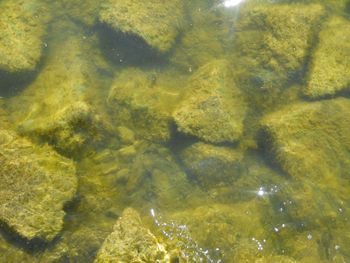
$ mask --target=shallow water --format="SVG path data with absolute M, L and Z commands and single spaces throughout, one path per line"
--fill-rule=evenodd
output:
M 350 180 L 350 60 L 350 2 L 317 0 L 284 1 L 254 0 L 236 1 L 200 0 L 144 3 L 140 1 L 38 1 L 2 0 L 0 18 L 0 105 L 0 262 L 155 262 L 141 243 L 136 249 L 130 240 L 115 240 L 110 249 L 123 252 L 126 257 L 112 260 L 102 252 L 114 232 L 124 210 L 130 206 L 141 215 L 142 225 L 152 233 L 167 251 L 168 257 L 165 262 L 350 262 Z M 72 174 L 59 166 L 60 161 L 76 171 Z M 40 211 L 50 211 L 45 218 L 40 217 Z M 14 176 L 23 176 L 23 187 L 19 182 Z M 133 227 L 123 229 L 126 237 Z M 28 229 L 39 230 L 33 236 Z

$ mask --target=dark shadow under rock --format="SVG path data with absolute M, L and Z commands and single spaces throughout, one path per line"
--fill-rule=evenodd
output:
M 99 24 L 95 27 L 99 34 L 100 40 L 100 46 L 103 53 L 108 60 L 115 64 L 123 66 L 126 65 L 131 66 L 135 65 L 139 66 L 156 65 L 160 65 L 166 62 L 167 58 L 163 56 L 157 51 L 151 47 L 141 38 L 136 35 L 130 34 L 125 34 L 121 32 L 117 32 L 108 26 L 104 24 Z
M 30 72 L 14 73 L 10 73 L 3 71 L 0 70 L 0 97 L 11 97 L 17 95 L 30 83 L 34 80 L 36 76 L 35 72 Z

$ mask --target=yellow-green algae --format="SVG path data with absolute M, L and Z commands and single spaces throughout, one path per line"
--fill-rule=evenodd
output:
M 163 1 L 153 0 L 146 1 L 140 0 L 108 0 L 104 2 L 99 18 L 101 22 L 105 23 L 114 29 L 123 33 L 136 35 L 142 38 L 147 44 L 161 52 L 164 52 L 170 49 L 174 43 L 184 18 L 183 15 L 183 5 L 182 0 Z
M 350 21 L 345 18 L 339 17 L 331 17 L 320 34 L 318 45 L 312 57 L 309 80 L 304 92 L 309 97 L 314 98 L 323 97 L 329 95 L 333 95 L 340 91 L 349 90 L 350 86 L 350 59 L 349 55 L 350 51 Z
M 179 36 L 179 43 L 175 46 L 170 58 L 171 63 L 184 70 L 191 72 L 195 71 L 201 66 L 215 59 L 223 59 L 226 51 L 232 48 L 232 43 L 234 38 L 231 29 L 236 19 L 235 14 L 232 18 L 232 12 L 225 13 L 223 9 L 218 9 L 213 6 L 213 1 L 186 1 L 186 7 L 188 19 L 189 20 L 185 25 L 184 33 Z
M 229 147 L 220 147 L 202 142 L 198 142 L 186 148 L 180 153 L 180 157 L 186 168 L 188 173 L 192 174 L 201 185 L 207 188 L 214 187 L 218 185 L 230 185 L 239 178 L 241 172 L 240 169 L 240 164 L 243 158 L 243 153 L 239 150 L 233 149 Z
M 135 68 L 131 68 L 119 73 L 113 82 L 108 98 L 108 104 L 113 115 L 117 122 L 137 131 L 138 135 L 147 139 L 160 142 L 169 141 L 173 128 L 173 121 L 171 115 L 172 108 L 171 105 L 175 104 L 179 96 L 179 91 L 175 90 L 169 89 L 169 83 L 164 86 L 157 75 L 161 75 L 155 71 L 145 71 Z
M 78 23 L 83 23 L 89 26 L 93 26 L 98 20 L 98 17 L 101 5 L 105 1 L 86 0 L 82 0 L 78 1 L 78 0 L 73 1 L 67 0 L 60 0 L 53 3 L 56 12 L 55 15 L 58 16 L 69 16 L 73 20 L 80 22 Z
M 53 43 L 49 41 L 50 47 L 49 53 L 46 58 L 42 69 L 37 77 L 13 102 L 9 103 L 9 107 L 16 107 L 11 118 L 17 125 L 16 129 L 22 134 L 30 137 L 39 142 L 43 141 L 52 145 L 60 151 L 70 155 L 76 154 L 85 145 L 89 142 L 101 142 L 106 126 L 103 119 L 95 112 L 95 106 L 99 100 L 94 91 L 102 86 L 103 81 L 98 74 L 98 67 L 103 68 L 105 63 L 98 51 L 92 50 L 96 42 L 94 36 L 86 37 L 78 31 L 79 27 L 64 20 L 55 26 L 58 33 Z M 60 30 L 66 30 L 63 38 Z M 22 108 L 17 109 L 18 102 Z M 89 53 L 89 57 L 83 55 Z M 94 101 L 90 103 L 92 97 Z
M 26 139 L 18 137 L 15 133 L 5 130 L 0 130 L 0 178 L 2 186 L 0 192 L 0 220 L 24 238 L 29 240 L 38 239 L 49 241 L 53 240 L 58 233 L 62 230 L 64 215 L 63 206 L 74 197 L 77 186 L 77 180 L 75 172 L 75 164 L 70 160 L 59 155 L 48 146 L 36 146 Z
M 140 262 L 170 262 L 170 257 L 167 252 L 164 245 L 160 243 L 154 235 L 146 228 L 142 226 L 140 215 L 133 208 L 128 208 L 123 211 L 121 216 L 116 223 L 111 234 L 107 237 L 97 255 L 95 263 L 114 262 Z
M 237 22 L 234 45 L 233 58 L 234 65 L 239 79 L 239 85 L 245 92 L 254 105 L 254 107 L 265 110 L 271 107 L 279 101 L 281 94 L 287 87 L 289 81 L 300 74 L 304 69 L 311 49 L 316 41 L 325 12 L 323 6 L 318 4 L 309 5 L 301 4 L 257 4 L 253 1 L 252 3 L 248 2 L 246 6 L 243 6 Z
M 0 70 L 3 70 L 11 72 L 26 71 L 31 71 L 35 69 L 41 58 L 45 43 L 43 38 L 45 37 L 48 22 L 51 17 L 49 8 L 44 2 L 35 0 L 24 1 L 22 0 L 5 0 L 0 2 L 0 8 L 1 12 L 0 17 L 0 58 Z
M 191 77 L 183 100 L 176 110 L 173 115 L 179 130 L 181 132 L 196 136 L 205 141 L 214 143 L 231 142 L 237 141 L 240 137 L 243 131 L 243 121 L 245 117 L 246 109 L 246 105 L 241 92 L 236 86 L 234 76 L 229 63 L 225 60 L 215 60 L 208 63 L 202 67 Z
M 201 257 L 207 262 L 216 262 L 220 259 L 226 262 L 347 262 L 350 257 L 348 227 L 348 172 L 347 141 L 347 106 L 342 101 L 302 102 L 297 93 L 305 89 L 305 80 L 318 38 L 325 16 L 344 16 L 344 1 L 302 1 L 298 4 L 290 1 L 272 4 L 262 1 L 250 1 L 234 9 L 227 9 L 218 1 L 192 1 L 184 5 L 187 22 L 180 35 L 176 25 L 175 35 L 157 34 L 157 38 L 165 37 L 162 48 L 146 40 L 154 38 L 154 33 L 165 25 L 175 25 L 169 20 L 177 16 L 176 23 L 183 19 L 177 12 L 182 5 L 168 16 L 161 17 L 155 16 L 148 22 L 130 29 L 131 34 L 119 34 L 133 43 L 139 43 L 139 37 L 155 49 L 167 51 L 174 47 L 173 51 L 162 55 L 162 65 L 150 55 L 145 68 L 143 54 L 136 53 L 135 58 L 140 57 L 140 64 L 108 63 L 104 56 L 121 55 L 118 46 L 106 51 L 98 40 L 100 26 L 93 26 L 101 3 L 104 13 L 112 1 L 47 3 L 55 9 L 55 18 L 50 28 L 46 51 L 36 79 L 12 98 L 3 100 L 5 118 L 0 118 L 2 127 L 13 128 L 32 139 L 31 146 L 36 149 L 49 142 L 60 153 L 77 159 L 78 189 L 75 201 L 66 207 L 65 225 L 54 241 L 43 248 L 37 248 L 35 242 L 26 243 L 26 253 L 20 250 L 14 233 L 7 237 L 0 232 L 0 260 L 7 262 L 93 262 L 104 241 L 111 243 L 106 238 L 115 234 L 113 227 L 125 208 L 131 205 L 141 216 L 145 229 L 149 228 L 156 239 L 172 251 L 178 251 L 178 262 L 195 262 Z M 219 111 L 225 113 L 231 110 L 242 113 L 239 118 L 214 118 L 207 123 L 208 131 L 205 138 L 196 128 L 190 132 L 172 129 L 170 124 L 177 112 L 186 107 L 187 102 L 197 102 L 214 94 L 219 100 L 228 102 Z M 129 1 L 148 14 L 174 3 L 154 3 Z M 215 69 L 220 72 L 216 79 L 207 79 L 205 68 L 217 58 L 227 60 Z M 225 120 L 238 122 L 240 127 L 234 139 L 220 138 L 222 134 L 231 134 L 232 130 Z M 217 107 L 203 107 L 202 118 L 194 118 L 189 124 L 196 124 L 206 118 L 206 110 L 216 113 Z M 190 172 L 192 159 L 204 160 L 200 170 Z M 117 17 L 128 14 L 127 20 L 134 24 L 135 13 L 126 12 L 121 14 Z M 284 149 L 302 149 L 295 155 L 285 154 Z M 262 116 L 262 134 L 256 134 Z M 218 160 L 206 170 L 208 160 Z M 174 69 L 179 66 L 187 71 L 181 73 Z M 278 116 L 289 122 L 277 123 Z M 199 183 L 199 174 L 207 176 Z M 317 137 L 319 144 L 309 142 Z M 124 254 L 135 255 L 130 249 Z M 138 255 L 127 261 L 139 260 Z M 176 34 L 180 42 L 173 41 Z M 219 171 L 217 176 L 209 171 Z
M 303 102 L 289 105 L 284 108 L 265 117 L 262 122 L 263 128 L 271 138 L 272 149 L 276 158 L 281 164 L 282 168 L 292 176 L 298 178 L 308 178 L 316 182 L 320 180 L 327 179 L 331 182 L 343 178 L 347 178 L 350 170 L 350 162 L 348 154 L 350 147 L 350 100 L 343 98 L 328 100 L 317 102 Z M 326 187 L 332 187 L 328 183 Z

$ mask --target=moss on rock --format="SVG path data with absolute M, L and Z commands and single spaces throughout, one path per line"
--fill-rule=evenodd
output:
M 264 201 L 254 200 L 248 202 L 244 202 L 227 205 L 221 204 L 213 204 L 203 205 L 198 207 L 176 212 L 166 217 L 169 221 L 162 222 L 160 229 L 164 232 L 169 234 L 170 239 L 177 245 L 182 255 L 187 256 L 188 262 L 196 262 L 204 259 L 210 262 L 214 262 L 215 258 L 230 262 L 234 259 L 235 248 L 246 241 L 256 248 L 255 258 L 261 257 L 258 250 L 259 241 L 264 247 L 263 241 L 266 237 L 266 233 L 260 221 L 261 210 L 264 206 Z M 179 235 L 178 231 L 177 226 L 181 226 Z
M 61 11 L 63 15 L 68 15 L 72 20 L 81 22 L 89 26 L 93 26 L 98 20 L 98 17 L 101 4 L 104 1 L 86 0 L 77 0 L 73 1 L 67 0 L 59 0 L 52 3 L 57 6 L 59 11 Z
M 309 79 L 308 83 L 304 91 L 305 95 L 312 98 L 317 98 L 329 95 L 333 95 L 340 91 L 346 90 L 350 90 L 350 21 L 340 17 L 332 17 L 324 27 L 324 28 L 320 34 L 319 43 L 312 57 L 312 62 Z
M 188 14 L 190 22 L 188 22 L 184 32 L 180 35 L 179 40 L 175 46 L 170 58 L 171 63 L 179 67 L 184 70 L 191 72 L 197 69 L 207 63 L 215 59 L 220 59 L 224 58 L 226 49 L 230 46 L 232 46 L 232 24 L 233 16 L 231 12 L 227 14 L 215 9 L 215 5 L 213 5 L 212 1 L 186 1 L 186 10 L 190 13 Z
M 295 4 L 286 5 L 284 4 L 264 4 L 258 5 L 254 4 L 250 5 L 248 4 L 242 12 L 237 27 L 237 37 L 242 49 L 243 53 L 248 55 L 251 59 L 255 59 L 258 64 L 277 73 L 281 73 L 286 75 L 301 69 L 315 38 L 317 34 L 320 22 L 324 14 L 323 6 L 315 4 L 311 5 Z M 249 39 L 251 42 L 244 41 Z
M 20 0 L 5 0 L 0 2 L 0 29 L 0 70 L 11 72 L 31 71 L 35 69 L 42 56 L 42 51 L 44 47 L 44 43 L 43 39 L 45 35 L 48 22 L 50 18 L 50 11 L 47 5 L 41 1 L 33 0 L 28 1 Z
M 0 220 L 6 223 L 7 226 L 24 238 L 29 240 L 36 239 L 41 239 L 46 241 L 50 241 L 62 230 L 65 213 L 63 209 L 64 204 L 69 201 L 74 197 L 77 186 L 77 179 L 75 173 L 75 166 L 73 162 L 57 154 L 49 146 L 36 146 L 27 140 L 19 137 L 12 132 L 5 130 L 0 130 L 0 181 L 2 186 L 0 190 Z
M 146 199 L 155 206 L 166 208 L 171 208 L 182 207 L 190 193 L 199 193 L 197 188 L 189 183 L 185 174 L 177 163 L 175 158 L 168 149 L 159 145 L 143 142 L 139 142 L 131 146 L 123 147 L 116 152 L 120 163 L 118 170 L 113 172 L 116 176 L 116 182 L 124 198 L 124 202 L 139 206 Z
M 240 84 L 244 89 L 251 103 L 260 110 L 271 108 L 276 102 L 280 101 L 280 97 L 281 93 L 295 77 L 302 74 L 305 68 L 308 57 L 309 58 L 311 49 L 315 43 L 325 12 L 324 8 L 318 4 L 261 4 L 249 3 L 242 8 L 236 28 L 233 58 L 236 71 Z
M 87 38 L 76 32 L 77 28 L 68 22 L 63 22 L 54 28 L 57 36 L 50 46 L 50 51 L 41 72 L 33 82 L 20 94 L 10 99 L 8 105 L 11 120 L 20 133 L 40 142 L 47 142 L 66 155 L 73 156 L 80 152 L 83 147 L 101 142 L 108 126 L 104 115 L 96 113 L 99 103 L 99 96 L 96 91 L 103 86 L 107 78 L 102 78 L 99 74 L 99 67 L 104 68 L 104 63 L 98 51 L 93 51 L 96 40 L 94 36 Z M 66 30 L 63 38 L 60 30 Z
M 107 237 L 99 251 L 95 260 L 94 263 L 115 262 L 133 262 L 137 263 L 148 262 L 170 262 L 170 258 L 163 244 L 159 242 L 155 236 L 146 228 L 142 224 L 140 216 L 133 208 L 127 208 L 117 221 L 111 234 Z
M 242 134 L 243 130 L 243 121 L 245 117 L 246 109 L 246 105 L 240 90 L 236 87 L 229 63 L 224 60 L 214 60 L 200 68 L 189 81 L 183 101 L 175 111 L 173 115 L 179 130 L 181 132 L 195 136 L 205 141 L 213 143 L 234 142 L 238 140 Z
M 169 140 L 171 136 L 173 124 L 173 120 L 171 116 L 171 112 L 178 97 L 178 92 L 173 92 L 163 85 L 158 83 L 158 73 L 150 71 L 144 71 L 134 68 L 130 68 L 120 73 L 115 79 L 112 85 L 108 98 L 108 103 L 114 117 L 118 123 L 126 126 L 135 131 L 136 135 L 143 138 L 157 142 L 164 142 Z
M 143 39 L 148 45 L 162 52 L 164 52 L 170 49 L 174 43 L 179 31 L 180 26 L 183 21 L 183 5 L 182 0 L 165 1 L 151 0 L 147 1 L 139 0 L 135 0 L 131 1 L 127 0 L 107 0 L 103 5 L 99 18 L 101 22 L 105 23 L 117 31 L 123 32 L 123 33 L 136 35 Z
M 200 184 L 206 188 L 210 188 L 221 185 L 232 185 L 232 183 L 240 177 L 241 167 L 240 163 L 243 158 L 242 152 L 228 147 L 218 146 L 198 142 L 186 148 L 180 153 L 180 157 L 186 168 L 195 178 Z
M 349 158 L 350 140 L 350 100 L 341 98 L 337 99 L 310 103 L 297 103 L 286 107 L 265 117 L 262 122 L 262 126 L 270 139 L 270 146 L 275 157 L 285 171 L 290 175 L 301 180 L 305 177 L 316 182 L 322 180 L 326 180 L 329 187 L 340 178 L 349 178 L 350 164 Z

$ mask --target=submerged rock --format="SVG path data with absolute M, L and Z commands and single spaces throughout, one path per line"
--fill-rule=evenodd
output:
M 20 133 L 27 135 L 33 138 L 39 138 L 48 142 L 61 151 L 68 153 L 74 152 L 83 147 L 86 142 L 94 136 L 98 136 L 98 129 L 95 124 L 99 123 L 90 106 L 83 102 L 77 102 L 66 106 L 59 110 L 52 116 L 44 118 L 39 117 L 34 120 L 32 119 L 22 122 L 18 128 Z
M 127 34 L 135 35 L 141 38 L 150 46 L 161 52 L 164 52 L 170 49 L 174 43 L 179 31 L 179 27 L 183 20 L 183 5 L 182 0 L 164 1 L 151 0 L 147 1 L 137 0 L 133 1 L 125 0 L 107 0 L 103 5 L 99 18 L 101 22 L 106 24 L 115 30 Z
M 200 184 L 206 188 L 214 187 L 220 185 L 231 185 L 240 175 L 241 162 L 243 158 L 243 154 L 237 150 L 227 147 L 216 146 L 200 142 L 192 145 L 186 148 L 180 153 L 180 157 L 186 168 L 200 183 Z
M 68 15 L 72 20 L 76 20 L 90 26 L 97 22 L 98 18 L 98 16 L 101 4 L 104 1 L 86 0 L 77 0 L 73 1 L 67 0 L 60 0 L 58 1 L 52 2 L 53 4 L 57 6 L 62 13 L 61 15 Z
M 182 207 L 188 196 L 194 193 L 199 194 L 198 189 L 189 183 L 185 174 L 177 163 L 175 158 L 168 149 L 160 145 L 152 144 L 145 142 L 139 142 L 131 146 L 121 148 L 117 153 L 118 159 L 120 164 L 118 168 L 114 173 L 116 174 L 116 184 L 127 202 L 132 202 L 133 205 L 140 205 L 144 206 L 144 201 L 148 200 L 149 204 L 156 205 L 159 207 L 168 208 Z
M 179 37 L 179 39 L 170 57 L 171 63 L 182 68 L 184 70 L 191 72 L 198 69 L 201 66 L 215 59 L 219 59 L 224 58 L 228 47 L 232 46 L 232 12 L 226 15 L 225 13 L 216 11 L 212 1 L 192 1 L 185 1 L 186 10 L 189 12 L 190 21 L 184 31 Z
M 310 5 L 296 4 L 263 4 L 257 5 L 253 3 L 243 10 L 237 26 L 238 31 L 237 36 L 240 47 L 242 52 L 265 68 L 272 70 L 277 73 L 281 73 L 287 75 L 302 69 L 305 60 L 309 54 L 308 52 L 312 45 L 319 30 L 317 30 L 324 14 L 324 8 L 320 5 L 314 4 Z
M 140 216 L 133 208 L 126 208 L 123 213 L 114 226 L 113 232 L 107 237 L 99 251 L 95 260 L 94 263 L 105 262 L 170 262 L 170 258 L 166 250 L 164 245 L 160 243 L 154 235 L 146 228 L 142 224 Z
M 213 143 L 235 142 L 239 139 L 243 132 L 243 123 L 246 112 L 246 105 L 240 90 L 236 87 L 229 63 L 224 60 L 214 60 L 200 68 L 189 81 L 183 101 L 173 115 L 178 126 L 179 131 L 188 134 L 195 136 L 205 141 Z
M 0 28 L 1 26 L 0 35 L 0 70 L 11 72 L 31 71 L 35 69 L 42 55 L 42 50 L 44 47 L 44 43 L 43 39 L 46 33 L 48 21 L 50 19 L 49 10 L 46 4 L 42 1 L 32 0 L 28 1 L 20 0 L 5 0 L 0 2 Z
M 264 205 L 258 200 L 251 201 L 227 205 L 219 204 L 210 204 L 175 212 L 167 217 L 170 221 L 160 225 L 160 230 L 164 233 L 168 233 L 168 238 L 174 242 L 182 253 L 181 254 L 187 256 L 188 262 L 201 262 L 201 258 L 207 260 L 202 262 L 216 262 L 215 259 L 220 259 L 226 262 L 231 262 L 235 252 L 234 248 L 245 242 L 249 242 L 255 247 L 256 251 L 255 257 L 259 257 L 258 252 L 259 241 L 264 246 L 263 241 L 265 238 L 266 233 L 260 221 L 260 215 Z
M 247 3 L 241 10 L 237 25 L 235 34 L 233 58 L 236 72 L 238 76 L 240 85 L 246 93 L 252 105 L 259 109 L 268 109 L 281 101 L 281 94 L 292 79 L 304 72 L 307 60 L 310 55 L 310 50 L 316 42 L 321 23 L 325 13 L 324 7 L 318 4 L 265 4 Z
M 333 182 L 342 178 L 349 178 L 350 174 L 350 164 L 348 156 L 350 148 L 350 100 L 340 98 L 338 99 L 309 103 L 297 103 L 286 107 L 265 117 L 262 122 L 263 129 L 267 134 L 269 139 L 264 138 L 271 148 L 276 160 L 287 173 L 295 178 L 302 179 L 307 178 L 315 182 L 322 180 L 329 180 Z M 326 183 L 327 187 L 331 187 L 330 183 Z
M 312 62 L 308 84 L 304 91 L 305 95 L 312 98 L 316 98 L 328 95 L 333 95 L 338 92 L 344 90 L 349 90 L 350 88 L 350 21 L 340 17 L 332 17 L 321 32 L 318 46 L 312 57 Z
M 19 137 L 10 131 L 4 130 L 0 130 L 0 182 L 2 186 L 0 190 L 0 220 L 4 222 L 9 228 L 16 232 L 22 237 L 29 240 L 36 239 L 41 239 L 46 241 L 50 241 L 62 230 L 65 213 L 63 209 L 64 204 L 69 201 L 74 197 L 77 186 L 77 179 L 75 173 L 75 166 L 73 162 L 59 155 L 48 146 L 36 146 L 27 140 Z
M 58 31 L 57 37 L 50 47 L 50 52 L 41 72 L 33 82 L 19 95 L 10 99 L 8 104 L 11 120 L 20 133 L 40 142 L 44 141 L 52 145 L 60 152 L 71 156 L 80 152 L 83 147 L 102 141 L 106 130 L 105 119 L 96 113 L 100 100 L 97 91 L 108 78 L 101 78 L 98 71 L 98 67 L 103 67 L 103 62 L 97 51 L 93 50 L 96 39 L 92 36 L 87 38 L 76 32 L 77 28 L 69 24 L 64 24 L 55 27 L 54 32 Z M 60 30 L 66 30 L 63 38 Z M 60 26 L 65 29 L 56 28 Z
M 122 124 L 129 128 L 134 130 L 137 135 L 146 139 L 158 142 L 163 142 L 169 140 L 171 136 L 173 124 L 171 113 L 174 104 L 177 100 L 178 96 L 178 92 L 173 92 L 167 89 L 167 87 L 158 83 L 157 73 L 144 71 L 134 68 L 130 68 L 118 74 L 113 83 L 108 98 L 108 104 L 116 121 L 119 125 Z

